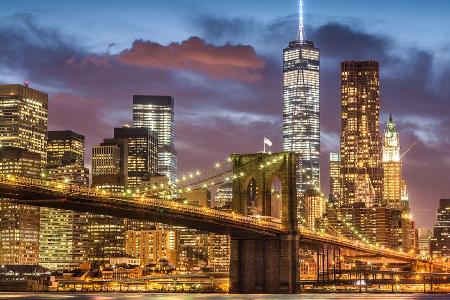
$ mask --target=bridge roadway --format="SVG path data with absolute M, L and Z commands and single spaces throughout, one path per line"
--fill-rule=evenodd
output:
M 157 199 L 134 194 L 128 195 L 117 193 L 108 192 L 104 190 L 70 185 L 59 182 L 26 178 L 10 175 L 0 175 L 0 195 L 14 202 L 29 205 L 63 209 L 128 218 L 188 227 L 220 234 L 230 234 L 236 237 L 243 237 L 266 238 L 275 237 L 287 231 L 281 223 L 263 219 L 257 217 L 219 211 L 214 209 L 183 204 L 174 201 Z M 419 261 L 415 255 L 363 243 L 346 238 L 319 232 L 312 231 L 299 226 L 300 240 L 318 244 L 325 244 L 352 250 L 379 257 L 388 258 L 406 262 Z

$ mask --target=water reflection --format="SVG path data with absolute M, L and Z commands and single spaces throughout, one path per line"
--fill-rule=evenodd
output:
M 320 299 L 329 300 L 374 300 L 378 299 L 397 300 L 446 300 L 450 299 L 450 294 L 437 294 L 433 295 L 429 294 L 312 294 L 290 295 L 239 295 L 217 294 L 138 294 L 113 293 L 105 294 L 66 294 L 60 293 L 56 294 L 34 293 L 0 293 L 0 299 L 21 299 L 28 300 L 59 299 L 82 300 L 120 300 L 124 299 L 165 300 L 322 300 Z

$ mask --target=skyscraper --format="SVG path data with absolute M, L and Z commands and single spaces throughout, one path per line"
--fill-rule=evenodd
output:
M 283 54 L 283 151 L 293 151 L 299 154 L 297 170 L 297 193 L 299 197 L 303 197 L 305 192 L 311 188 L 320 189 L 320 171 L 319 158 L 320 154 L 319 93 L 320 54 L 319 49 L 314 47 L 314 42 L 306 40 L 303 23 L 303 1 L 300 1 L 300 18 L 298 36 L 296 40 L 289 42 L 288 47 L 284 49 Z
M 443 257 L 450 257 L 450 199 L 440 199 L 439 206 L 437 213 L 437 222 L 433 230 L 433 237 L 431 238 L 430 247 L 431 254 Z
M 47 156 L 47 165 L 46 172 L 50 180 L 64 181 L 72 184 L 85 185 L 89 185 L 89 170 L 84 167 L 84 161 L 85 141 L 84 136 L 75 132 L 68 130 L 63 131 L 48 131 Z
M 175 147 L 174 114 L 174 99 L 170 96 L 138 95 L 133 95 L 133 127 L 143 127 L 148 128 L 157 134 L 159 150 L 158 153 L 158 173 L 168 176 L 171 182 L 175 182 L 176 178 L 177 166 Z
M 342 192 L 341 187 L 341 183 L 340 162 L 340 157 L 339 153 L 330 153 L 330 198 L 333 202 L 337 201 L 340 202 L 342 197 L 341 192 Z
M 8 146 L 20 148 L 39 154 L 41 157 L 42 167 L 45 167 L 47 159 L 47 138 L 48 116 L 48 94 L 31 88 L 26 85 L 14 84 L 9 85 L 0 85 L 0 146 L 4 147 Z
M 342 189 L 342 199 L 344 204 L 351 204 L 357 202 L 364 202 L 369 207 L 383 201 L 383 181 L 381 137 L 379 126 L 380 95 L 379 88 L 379 70 L 378 63 L 374 61 L 349 61 L 341 63 L 341 135 L 340 146 Z
M 147 179 L 152 175 L 156 174 L 158 170 L 158 148 L 157 135 L 148 128 L 139 128 L 123 127 L 114 129 L 114 138 L 119 139 L 126 139 L 128 142 L 128 185 L 130 187 L 140 187 L 142 179 Z
M 41 208 L 40 213 L 40 230 L 39 261 L 40 265 L 50 269 L 65 269 L 78 266 L 78 264 L 86 260 L 88 251 L 87 226 L 88 214 L 67 210 L 48 208 Z M 84 136 L 75 132 L 68 130 L 62 131 L 48 131 L 46 179 L 60 181 L 71 184 L 89 186 L 89 170 L 84 167 L 84 155 L 85 147 Z
M 98 187 L 115 191 L 123 191 L 127 185 L 128 177 L 128 139 L 104 139 L 104 141 L 99 145 L 93 147 L 92 154 L 92 186 Z
M 66 130 L 62 131 L 48 131 L 48 135 L 47 154 L 48 159 L 47 166 L 52 166 L 56 165 L 59 166 L 65 164 L 71 164 L 75 163 L 79 165 L 84 165 L 84 160 L 85 140 L 84 136 L 78 133 L 74 132 L 70 130 Z
M 28 85 L 13 84 L 9 85 L 0 85 L 0 145 L 1 149 L 0 158 L 0 168 L 2 173 L 12 174 L 32 178 L 39 178 L 41 170 L 45 167 L 47 155 L 48 98 L 47 94 L 37 90 L 29 88 Z M 39 255 L 39 208 L 7 202 L 3 198 L 0 202 L 0 264 L 37 264 Z
M 384 203 L 390 207 L 401 208 L 402 188 L 401 160 L 400 153 L 400 147 L 399 134 L 396 128 L 396 124 L 394 123 L 392 115 L 390 115 L 389 120 L 386 126 L 384 133 L 383 154 L 382 158 L 384 178 L 383 189 L 384 187 Z

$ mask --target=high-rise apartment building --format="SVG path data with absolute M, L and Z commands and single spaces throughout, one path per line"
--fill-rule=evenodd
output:
M 299 154 L 297 170 L 297 193 L 298 197 L 303 197 L 305 192 L 310 188 L 320 189 L 320 167 L 319 163 L 320 153 L 320 115 L 319 113 L 320 53 L 319 49 L 315 47 L 313 42 L 305 39 L 303 20 L 303 6 L 301 5 L 299 30 L 297 39 L 289 43 L 288 47 L 284 49 L 283 54 L 283 151 L 293 151 Z M 300 201 L 299 210 L 301 212 L 302 206 Z
M 366 207 L 382 203 L 383 197 L 383 181 L 382 156 L 381 138 L 379 126 L 380 95 L 379 82 L 379 70 L 378 63 L 374 61 L 349 61 L 341 63 L 341 132 L 340 149 L 342 185 L 342 202 L 348 204 L 365 201 Z
M 128 181 L 127 185 L 130 187 L 140 187 L 142 179 L 147 179 L 152 175 L 158 174 L 158 148 L 157 135 L 148 128 L 121 127 L 123 128 L 114 128 L 114 139 L 126 139 L 128 142 L 128 159 L 127 163 L 128 177 Z
M 402 165 L 400 153 L 400 140 L 398 131 L 391 115 L 384 131 L 382 164 L 383 164 L 384 181 L 383 186 L 384 190 L 383 194 L 384 198 L 384 203 L 390 207 L 400 208 L 402 205 L 402 193 L 406 192 L 402 190 L 406 188 L 406 185 L 402 179 Z
M 169 96 L 139 95 L 133 95 L 133 127 L 143 127 L 148 128 L 157 134 L 158 144 L 159 149 L 158 154 L 158 173 L 168 176 L 171 182 L 174 183 L 177 175 L 177 165 L 175 147 L 174 113 L 174 101 L 173 97 Z
M 31 88 L 26 85 L 14 84 L 9 85 L 0 85 L 0 147 L 10 146 L 25 149 L 31 152 L 39 154 L 41 157 L 42 167 L 45 167 L 47 159 L 47 138 L 48 116 L 48 94 Z
M 339 153 L 330 153 L 330 199 L 332 199 L 332 202 L 340 202 L 342 197 L 341 177 L 340 166 L 340 157 Z
M 439 206 L 437 213 L 437 222 L 434 227 L 433 232 L 433 237 L 431 238 L 430 247 L 431 254 L 442 257 L 450 257 L 450 199 L 440 199 Z

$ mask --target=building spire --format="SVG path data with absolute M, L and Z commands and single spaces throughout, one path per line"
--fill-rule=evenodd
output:
M 298 35 L 297 37 L 298 41 L 303 42 L 305 39 L 304 21 L 303 10 L 303 0 L 300 0 L 299 3 L 299 22 Z

